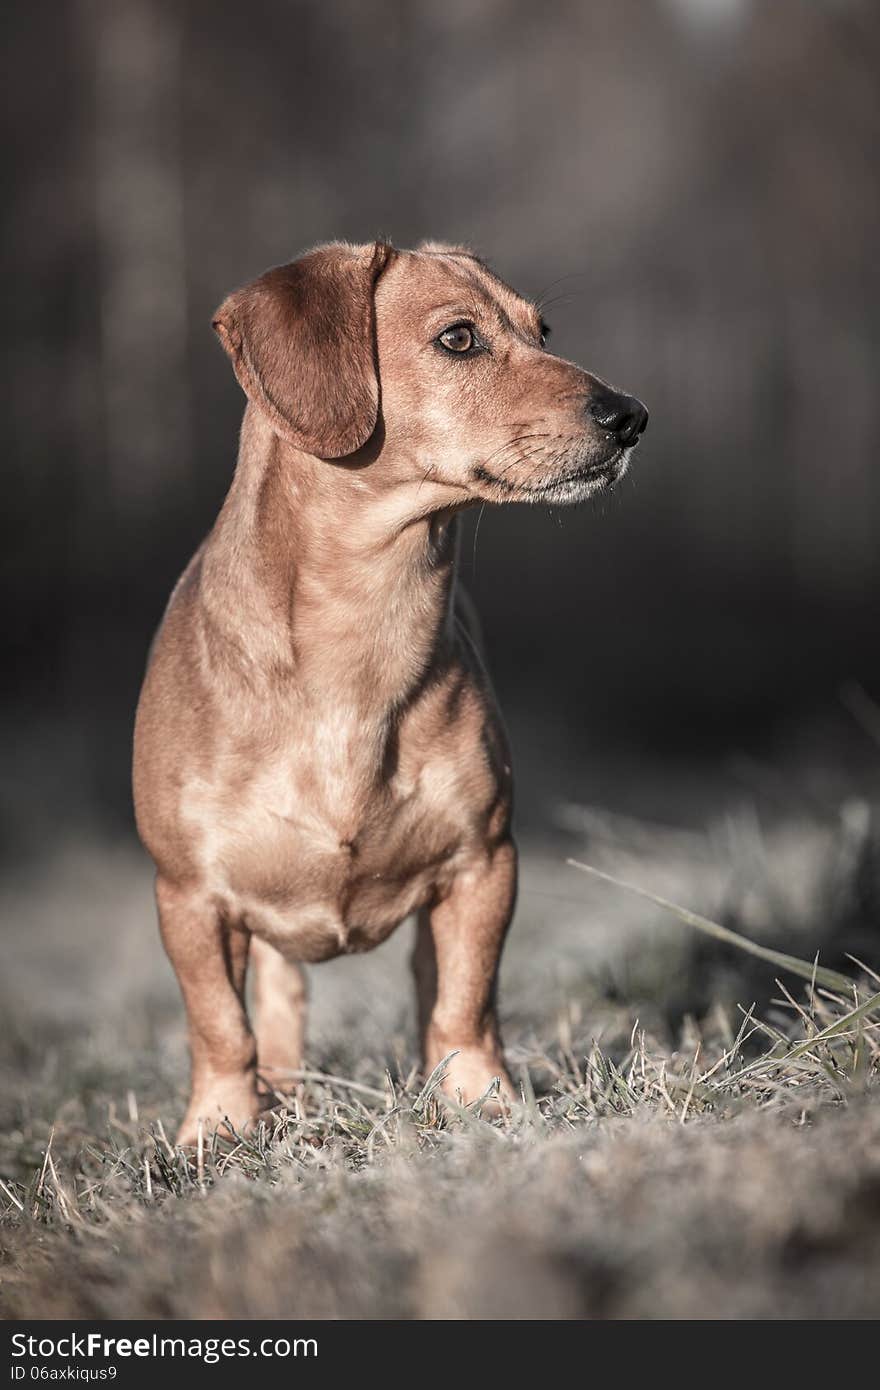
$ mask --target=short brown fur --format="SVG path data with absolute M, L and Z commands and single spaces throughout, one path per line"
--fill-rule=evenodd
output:
M 471 1102 L 498 1076 L 503 1094 L 511 1095 L 495 1014 L 495 980 L 517 888 L 509 753 L 464 598 L 455 588 L 456 515 L 472 502 L 576 501 L 612 484 L 626 468 L 629 449 L 588 413 L 605 383 L 543 350 L 539 313 L 463 249 L 432 245 L 407 253 L 381 244 L 324 246 L 228 297 L 214 324 L 248 398 L 236 474 L 218 520 L 173 592 L 145 677 L 136 723 L 133 785 L 139 832 L 157 867 L 157 896 L 163 940 L 178 975 L 188 1014 L 193 1064 L 191 1096 L 179 1139 L 191 1142 L 201 1121 L 247 1127 L 262 1105 L 257 1074 L 270 1079 L 301 1068 L 305 994 L 301 964 L 374 947 L 410 914 L 419 914 L 414 964 L 425 1069 L 452 1052 L 445 1088 Z M 436 340 L 445 329 L 464 320 L 474 326 L 482 346 L 459 360 Z M 248 954 L 255 978 L 253 1031 L 244 1002 Z

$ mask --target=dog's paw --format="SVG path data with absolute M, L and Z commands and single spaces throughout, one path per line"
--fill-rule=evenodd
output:
M 469 1105 L 481 1099 L 493 1083 L 497 1083 L 494 1094 L 484 1101 L 481 1113 L 488 1118 L 499 1115 L 518 1099 L 501 1054 L 496 1052 L 487 1052 L 472 1048 L 462 1048 L 446 1063 L 446 1074 L 442 1083 L 442 1092 L 460 1104 Z
M 200 1131 L 203 1138 L 215 1132 L 226 1138 L 247 1133 L 254 1125 L 260 1113 L 261 1106 L 256 1087 L 252 1080 L 226 1084 L 194 1093 L 178 1131 L 176 1141 L 179 1146 L 197 1145 Z

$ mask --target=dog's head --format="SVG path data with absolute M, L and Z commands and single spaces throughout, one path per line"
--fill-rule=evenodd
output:
M 378 242 L 365 248 L 338 244 L 319 248 L 289 265 L 276 268 L 225 300 L 213 322 L 250 400 L 268 416 L 277 432 L 297 447 L 322 458 L 360 462 L 390 486 L 417 485 L 427 508 L 479 501 L 576 502 L 612 485 L 622 476 L 649 418 L 643 403 L 546 350 L 547 329 L 536 306 L 515 293 L 467 250 L 431 244 L 403 252 Z

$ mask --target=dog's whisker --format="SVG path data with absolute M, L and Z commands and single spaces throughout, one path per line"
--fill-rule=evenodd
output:
M 472 560 L 472 573 L 475 578 L 476 575 L 477 541 L 481 523 L 485 509 L 486 503 L 483 503 L 480 508 L 475 523 L 473 537 Z
M 528 444 L 551 437 L 550 432 L 527 434 L 508 441 L 481 461 L 483 468 L 487 468 L 489 464 L 496 464 L 500 470 L 499 476 L 516 465 L 519 460 L 517 455 L 508 464 L 502 464 L 505 454 L 512 449 L 518 449 Z
M 490 454 L 482 460 L 483 467 L 494 461 L 510 449 L 522 444 L 539 439 L 550 437 L 549 433 L 539 433 L 531 432 L 520 436 L 515 437 L 506 441 Z
M 536 306 L 539 312 L 543 314 L 557 305 L 572 302 L 582 295 L 587 294 L 587 287 L 577 289 L 565 290 L 556 295 L 550 297 L 546 300 L 538 303 Z
M 572 287 L 555 295 L 551 295 L 551 291 L 571 280 L 582 280 L 587 278 L 589 272 L 585 271 L 568 273 L 550 283 L 534 303 L 539 313 L 554 303 L 560 302 L 567 296 L 573 296 L 586 293 L 589 286 L 585 285 Z

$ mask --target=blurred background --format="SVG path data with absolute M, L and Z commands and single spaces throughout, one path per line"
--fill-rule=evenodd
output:
M 0 1177 L 31 1195 L 53 1134 L 58 1164 L 93 1192 L 90 1162 L 116 1173 L 117 1146 L 162 1117 L 170 1135 L 182 1110 L 188 1065 L 182 1006 L 156 932 L 150 863 L 135 841 L 129 791 L 131 726 L 148 646 L 174 581 L 213 522 L 231 479 L 244 400 L 209 324 L 227 291 L 325 238 L 466 241 L 518 289 L 544 301 L 554 349 L 645 399 L 652 422 L 629 475 L 612 497 L 573 512 L 508 507 L 468 519 L 461 573 L 477 600 L 517 768 L 522 893 L 502 972 L 501 1011 L 514 1075 L 553 1045 L 582 1060 L 597 1040 L 622 1059 L 640 1019 L 674 1071 L 695 1066 L 698 1034 L 731 1043 L 744 1008 L 773 994 L 773 967 L 700 940 L 667 913 L 565 866 L 573 854 L 776 947 L 851 970 L 846 950 L 877 968 L 880 913 L 880 469 L 877 462 L 880 359 L 880 6 L 869 0 L 248 0 L 30 0 L 7 10 L 5 290 L 2 544 L 6 634 L 0 722 Z M 843 1249 L 869 1250 L 862 1214 L 876 1207 L 876 1173 L 827 1239 L 831 1273 L 814 1301 L 778 1210 L 820 1212 L 854 1155 L 877 1146 L 828 1125 L 848 1148 L 802 1192 L 805 1149 L 784 1149 L 756 1173 L 698 1159 L 682 1169 L 662 1129 L 674 1196 L 650 1205 L 668 1225 L 647 1224 L 621 1160 L 620 1240 L 612 1220 L 607 1243 L 666 1291 L 673 1248 L 687 1286 L 671 1316 L 726 1316 L 752 1302 L 803 1317 L 861 1307 L 877 1285 L 851 1259 L 843 1297 Z M 254 1242 L 240 1262 L 192 1251 L 191 1275 L 172 1219 L 165 1265 L 152 1246 L 98 1277 L 88 1262 L 57 1266 L 25 1220 L 2 1281 L 15 1315 L 217 1316 L 217 1309 L 288 1309 L 289 1289 L 321 1288 L 321 1246 L 301 1279 L 279 1280 L 239 1184 L 228 1209 Z M 416 1064 L 405 930 L 378 952 L 316 969 L 308 1064 L 376 1085 Z M 327 1306 L 384 1316 L 373 1225 L 351 1263 L 353 1221 L 340 1215 L 340 1270 L 365 1271 L 357 1298 L 341 1287 Z M 572 1199 L 558 1248 L 567 1260 L 569 1231 L 602 1224 L 566 1169 L 546 1167 L 546 1182 Z M 781 1230 L 775 1294 L 737 1243 L 744 1228 L 761 1250 Z M 436 1169 L 429 1167 L 424 1199 L 401 1217 L 407 1251 L 436 1199 Z M 495 1186 L 484 1223 L 462 1218 L 467 1245 L 496 1233 Z M 205 1271 L 234 1267 L 235 1292 L 215 1303 Z M 169 1305 L 163 1270 L 184 1289 Z M 289 1223 L 273 1218 L 271 1251 Z
M 515 0 L 297 3 L 293 0 L 32 0 L 8 15 L 7 132 L 12 178 L 6 221 L 5 460 L 2 561 L 8 596 L 3 730 L 3 842 L 16 853 L 46 853 L 47 837 L 73 825 L 130 835 L 129 742 L 146 650 L 173 582 L 213 520 L 232 476 L 243 398 L 210 329 L 211 312 L 231 287 L 325 238 L 458 239 L 474 245 L 507 280 L 546 303 L 555 349 L 644 398 L 653 423 L 628 480 L 595 509 L 553 514 L 526 508 L 488 511 L 463 544 L 462 573 L 477 598 L 521 773 L 520 817 L 540 824 L 547 796 L 606 796 L 624 809 L 655 812 L 702 767 L 704 795 L 723 800 L 731 761 L 783 748 L 785 757 L 858 769 L 870 745 L 839 691 L 878 692 L 877 587 L 880 578 L 878 432 L 880 12 L 869 0 L 557 0 L 551 7 Z

